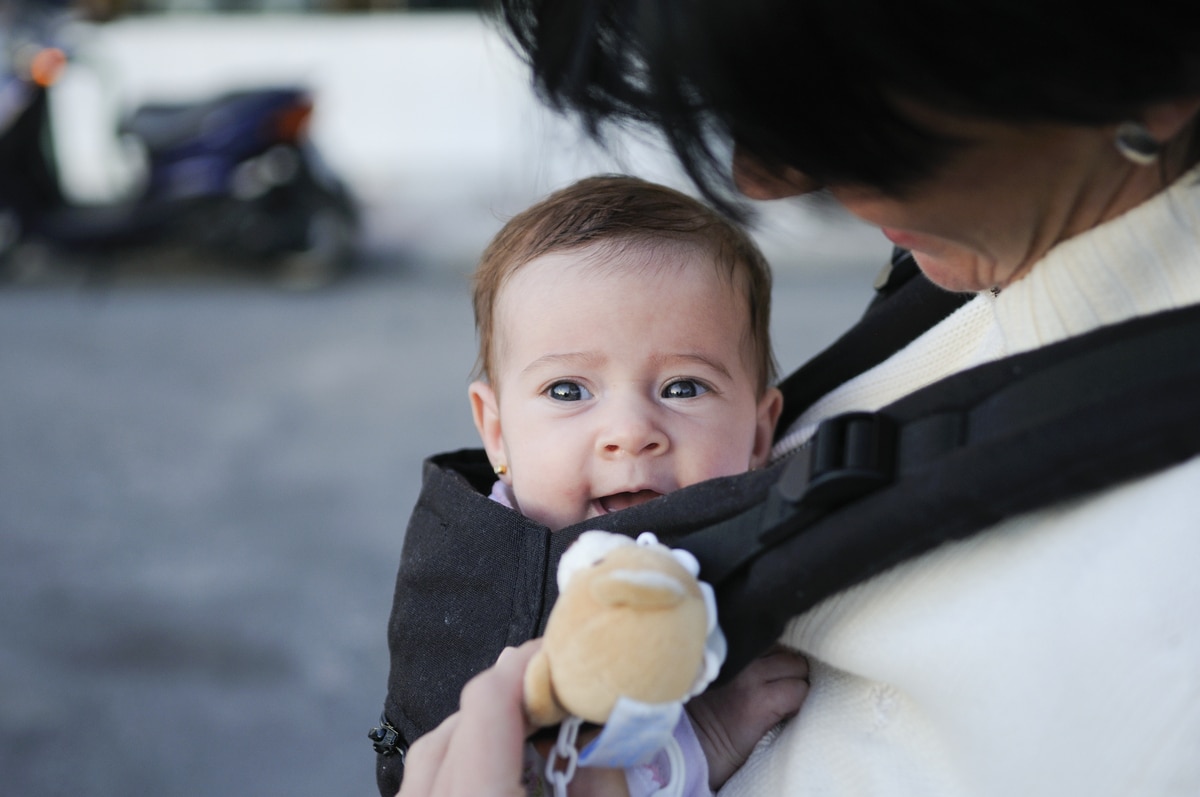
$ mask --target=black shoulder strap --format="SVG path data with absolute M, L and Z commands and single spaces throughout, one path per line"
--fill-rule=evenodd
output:
M 723 625 L 729 624 L 731 673 L 776 639 L 787 620 L 831 595 L 944 542 L 965 537 L 1012 516 L 1164 469 L 1200 454 L 1200 306 L 1127 322 L 964 372 L 929 387 L 875 413 L 854 413 L 825 420 L 811 439 L 784 464 L 767 498 L 743 512 L 673 542 L 697 554 L 704 578 L 715 584 Z

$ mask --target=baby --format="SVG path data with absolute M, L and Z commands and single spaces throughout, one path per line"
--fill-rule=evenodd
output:
M 631 177 L 607 176 L 586 179 L 555 193 L 510 220 L 485 251 L 474 278 L 474 306 L 479 339 L 478 379 L 468 388 L 474 420 L 497 478 L 491 497 L 556 531 L 708 479 L 740 473 L 766 463 L 782 405 L 769 338 L 770 273 L 762 255 L 744 232 L 696 200 L 678 192 Z M 776 650 L 753 663 L 730 683 L 689 702 L 690 727 L 707 763 L 708 779 L 700 789 L 718 788 L 746 759 L 765 731 L 799 709 L 807 688 L 807 663 L 797 654 Z M 653 773 L 627 772 L 629 790 L 646 794 L 657 786 Z

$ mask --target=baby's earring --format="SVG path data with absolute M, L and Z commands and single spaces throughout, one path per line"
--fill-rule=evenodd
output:
M 501 463 L 494 466 L 493 470 L 494 470 L 495 475 L 500 476 L 507 474 L 508 468 L 505 464 Z

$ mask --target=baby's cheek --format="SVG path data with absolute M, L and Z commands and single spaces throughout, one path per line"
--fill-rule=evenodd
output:
M 524 515 L 548 527 L 554 531 L 584 520 L 588 517 L 586 510 L 589 502 L 583 497 L 584 493 L 577 484 L 564 483 L 561 479 L 555 479 L 548 477 L 531 484 L 523 491 L 513 485 L 519 509 Z
M 739 440 L 729 440 L 726 444 L 714 448 L 701 455 L 689 459 L 696 469 L 691 484 L 704 480 L 743 473 L 749 470 L 751 465 L 750 460 L 753 450 L 752 445 Z
M 585 452 L 589 450 L 575 438 L 570 429 L 556 428 L 553 434 L 542 433 L 532 440 L 526 438 L 512 470 L 513 488 L 523 514 L 555 530 L 587 519 L 586 510 L 591 496 L 590 469 Z

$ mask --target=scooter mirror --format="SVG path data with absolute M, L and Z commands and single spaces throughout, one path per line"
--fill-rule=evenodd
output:
M 29 76 L 32 81 L 43 88 L 48 88 L 58 80 L 66 66 L 67 56 L 61 49 L 54 47 L 45 47 L 34 54 L 29 63 Z

